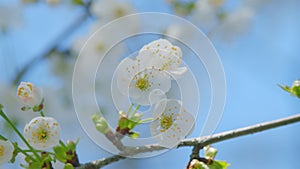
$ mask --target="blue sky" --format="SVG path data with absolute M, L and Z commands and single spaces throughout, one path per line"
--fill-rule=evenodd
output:
M 258 13 L 248 33 L 232 42 L 213 41 L 222 61 L 226 75 L 227 87 L 227 99 L 223 117 L 216 131 L 219 132 L 246 126 L 299 113 L 300 100 L 291 96 L 280 89 L 276 84 L 283 84 L 290 85 L 294 80 L 299 78 L 300 50 L 299 46 L 300 24 L 299 20 L 300 12 L 300 2 L 295 0 L 275 1 L 263 7 Z M 0 62 L 1 68 L 0 81 L 9 81 L 14 71 L 25 63 L 45 50 L 57 37 L 62 30 L 81 14 L 80 10 L 70 7 L 50 7 L 40 4 L 26 7 L 24 11 L 24 27 L 14 30 L 1 38 L 1 50 L 5 52 L 0 53 Z M 243 137 L 215 144 L 219 151 L 218 159 L 225 160 L 232 164 L 231 169 L 283 169 L 293 169 L 298 168 L 299 152 L 300 148 L 299 123 L 253 135 Z M 152 158 L 139 160 L 127 160 L 105 167 L 109 169 L 121 168 L 126 164 L 130 168 L 184 168 L 190 152 L 189 148 L 173 150 L 160 156 Z M 80 130 L 81 142 L 79 146 L 80 159 L 84 162 L 102 157 L 109 154 L 102 151 L 85 136 Z M 139 12 L 151 11 L 162 12 L 171 12 L 162 0 L 144 1 L 136 0 L 132 2 Z M 47 77 L 37 78 L 42 74 L 47 74 L 42 65 L 35 68 L 26 79 L 37 81 L 42 85 L 47 83 Z M 84 26 L 77 31 L 65 42 L 66 44 L 78 34 L 82 34 L 87 30 Z M 9 63 L 9 67 L 5 67 L 2 63 Z M 228 3 L 236 4 L 235 0 Z M 74 121 L 74 125 L 79 123 Z

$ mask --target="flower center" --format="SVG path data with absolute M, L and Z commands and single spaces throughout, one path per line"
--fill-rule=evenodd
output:
M 123 9 L 121 8 L 117 8 L 115 11 L 115 16 L 117 17 L 121 17 L 125 15 L 125 13 Z
M 47 130 L 43 129 L 39 131 L 38 134 L 38 140 L 42 142 L 46 142 L 48 137 L 48 133 Z
M 1 158 L 4 154 L 4 152 L 5 150 L 3 145 L 1 145 L 0 148 L 0 156 Z
M 139 89 L 143 91 L 147 90 L 151 86 L 149 82 L 146 74 L 145 73 L 144 77 L 140 78 L 136 81 L 136 85 L 135 86 Z
M 27 90 L 23 87 L 20 87 L 18 91 L 18 94 L 19 96 L 28 97 L 28 95 L 29 95 Z
M 160 124 L 163 129 L 163 130 L 160 131 L 163 132 L 167 130 L 171 127 L 173 123 L 173 119 L 172 115 L 162 115 L 161 119 L 160 120 Z
M 101 43 L 98 43 L 96 46 L 96 50 L 100 52 L 103 52 L 106 48 L 105 44 Z

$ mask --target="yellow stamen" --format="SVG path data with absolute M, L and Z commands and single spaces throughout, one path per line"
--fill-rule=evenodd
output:
M 173 116 L 171 115 L 163 115 L 160 120 L 160 124 L 163 129 L 160 131 L 163 132 L 167 130 L 172 126 L 173 122 Z
M 4 155 L 5 151 L 4 146 L 2 144 L 0 147 L 0 157 L 2 157 Z
M 145 75 L 145 76 L 137 80 L 137 81 L 135 86 L 139 89 L 143 91 L 147 90 L 151 86 L 148 80 L 147 75 Z

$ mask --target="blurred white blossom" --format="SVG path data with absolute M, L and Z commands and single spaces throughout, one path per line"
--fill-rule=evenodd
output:
M 92 14 L 93 14 L 98 17 L 104 22 L 111 21 L 120 17 L 130 14 L 134 13 L 134 9 L 132 5 L 127 2 L 116 0 L 97 0 L 92 3 L 91 10 Z
M 223 0 L 197 0 L 195 4 L 195 8 L 191 14 L 191 20 L 202 28 L 209 30 L 213 28 L 219 21 L 219 15 L 221 11 L 221 7 L 223 4 L 224 3 Z
M 227 41 L 230 40 L 234 39 L 235 37 L 240 36 L 246 33 L 249 29 L 251 25 L 251 23 L 255 13 L 253 9 L 251 8 L 245 7 L 241 7 L 243 8 L 239 8 L 227 14 L 222 22 L 218 28 L 216 29 L 215 34 L 216 35 L 222 39 Z
M 1 165 L 10 161 L 13 156 L 14 147 L 12 143 L 9 141 L 8 140 L 6 141 L 0 139 L 0 165 Z
M 49 5 L 55 5 L 59 4 L 61 0 L 46 0 L 46 3 Z
M 14 28 L 19 27 L 22 23 L 23 20 L 21 12 L 22 11 L 20 6 L 16 5 L 0 5 L 0 29 L 5 30 L 12 28 Z

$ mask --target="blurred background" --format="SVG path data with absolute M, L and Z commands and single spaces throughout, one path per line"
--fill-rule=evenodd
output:
M 81 128 L 72 104 L 72 74 L 75 62 L 79 52 L 84 43 L 97 28 L 119 17 L 138 12 L 162 12 L 178 15 L 190 21 L 202 30 L 213 43 L 223 64 L 227 83 L 227 98 L 223 117 L 215 133 L 238 128 L 299 113 L 300 100 L 291 96 L 279 88 L 276 84 L 291 85 L 295 79 L 299 79 L 300 50 L 299 46 L 300 42 L 300 1 L 294 0 L 155 0 L 148 1 L 130 0 L 0 0 L 0 103 L 4 105 L 7 113 L 21 129 L 36 114 L 23 112 L 19 110 L 21 106 L 16 99 L 16 88 L 20 81 L 30 81 L 43 88 L 47 112 L 57 119 L 62 126 L 62 140 L 80 138 L 78 149 L 79 158 L 82 163 L 105 157 L 110 155 L 91 141 Z M 231 164 L 230 169 L 294 169 L 299 168 L 298 162 L 300 155 L 300 124 L 295 124 L 215 144 L 219 151 L 217 159 L 225 160 Z M 107 169 L 128 168 L 134 169 L 141 168 L 173 168 L 184 169 L 189 159 L 191 148 L 180 148 L 155 157 L 142 159 L 128 159 L 106 166 Z M 165 30 L 178 33 L 184 38 L 191 38 L 189 31 L 175 25 Z M 113 35 L 109 35 L 95 42 L 94 52 L 102 53 L 106 41 Z M 18 140 L 1 119 L 1 134 L 5 135 L 13 140 Z M 20 168 L 19 163 L 0 166 L 4 169 Z M 196 136 L 199 131 L 195 131 L 192 136 Z

